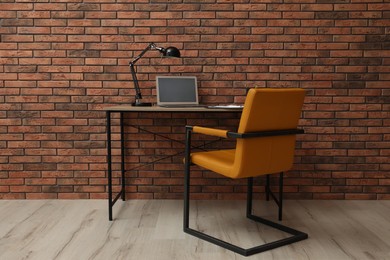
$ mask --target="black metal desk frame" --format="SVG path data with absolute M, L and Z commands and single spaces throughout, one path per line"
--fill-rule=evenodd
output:
M 113 219 L 113 207 L 120 197 L 124 201 L 126 200 L 125 181 L 125 175 L 126 171 L 125 166 L 125 144 L 124 121 L 124 114 L 126 113 L 133 112 L 137 113 L 142 112 L 157 112 L 170 113 L 177 112 L 181 113 L 185 112 L 190 113 L 208 113 L 212 112 L 216 113 L 225 112 L 240 112 L 243 110 L 240 108 L 229 109 L 211 108 L 200 107 L 178 108 L 169 108 L 153 106 L 151 107 L 138 107 L 126 105 L 127 106 L 117 106 L 109 107 L 105 108 L 106 112 L 107 152 L 107 165 L 108 193 L 108 206 L 109 220 L 112 221 Z M 121 153 L 120 157 L 121 185 L 121 189 L 113 200 L 112 175 L 112 146 L 111 117 L 113 113 L 119 113 L 120 117 L 119 119 L 120 129 L 120 149 Z M 178 154 L 174 154 L 169 157 L 175 156 Z M 135 126 L 133 126 L 141 130 L 144 130 Z M 170 140 L 180 142 L 172 139 Z M 182 143 L 184 144 L 184 140 Z

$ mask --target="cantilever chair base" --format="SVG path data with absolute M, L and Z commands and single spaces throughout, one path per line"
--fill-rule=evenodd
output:
M 253 178 L 249 178 L 248 181 L 247 211 L 247 218 L 279 230 L 292 235 L 292 236 L 271 242 L 250 248 L 246 249 L 211 236 L 201 232 L 193 229 L 189 227 L 189 187 L 187 186 L 185 190 L 185 211 L 186 213 L 184 217 L 184 232 L 209 242 L 244 256 L 248 256 L 259 253 L 279 247 L 297 242 L 308 238 L 308 235 L 305 233 L 283 225 L 271 221 L 252 214 L 252 206 L 253 182 Z M 281 217 L 279 215 L 279 220 Z
M 184 232 L 219 246 L 244 256 L 248 256 L 259 253 L 279 247 L 303 240 L 308 238 L 307 234 L 285 226 L 279 224 L 262 218 L 254 215 L 250 215 L 249 218 L 253 220 L 275 228 L 285 232 L 293 235 L 293 236 L 275 241 L 254 247 L 246 249 L 242 248 L 206 234 L 190 228 L 184 228 Z

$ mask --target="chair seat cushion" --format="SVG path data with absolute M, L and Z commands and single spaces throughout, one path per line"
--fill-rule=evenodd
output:
M 191 162 L 197 165 L 212 171 L 216 172 L 225 176 L 230 177 L 235 156 L 235 148 L 230 150 L 222 150 L 202 152 L 191 153 Z

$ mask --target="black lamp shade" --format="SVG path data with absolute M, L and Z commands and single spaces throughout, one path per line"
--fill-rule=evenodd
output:
M 164 56 L 169 57 L 180 57 L 180 51 L 175 47 L 169 47 L 165 49 L 164 52 Z

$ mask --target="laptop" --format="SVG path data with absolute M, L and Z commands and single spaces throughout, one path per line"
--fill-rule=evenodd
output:
M 195 107 L 200 106 L 198 97 L 197 78 L 194 76 L 156 76 L 157 104 L 158 106 L 167 107 Z

